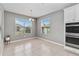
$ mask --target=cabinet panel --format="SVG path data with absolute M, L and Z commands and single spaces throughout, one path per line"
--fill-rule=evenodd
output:
M 74 22 L 75 16 L 75 6 L 74 6 L 64 9 L 64 19 L 66 23 L 73 22 Z
M 75 10 L 76 14 L 76 17 L 75 22 L 79 22 L 79 4 L 75 5 L 76 12 Z

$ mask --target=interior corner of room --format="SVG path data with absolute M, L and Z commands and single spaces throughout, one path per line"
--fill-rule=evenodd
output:
M 38 2 L 37 7 L 35 3 L 34 4 L 28 3 L 30 4 L 24 3 L 25 4 L 21 3 L 22 4 L 16 3 L 10 3 L 12 4 L 6 3 L 1 3 L 0 6 L 0 51 L 1 55 L 3 54 L 4 46 L 5 45 L 4 42 L 5 40 L 4 39 L 10 38 L 10 43 L 12 43 L 20 41 L 20 42 L 24 40 L 37 39 L 43 40 L 48 42 L 53 43 L 60 46 L 63 46 L 63 48 L 73 51 L 77 53 L 78 54 L 79 54 L 78 49 L 79 49 L 78 44 L 79 46 L 79 40 L 77 39 L 79 34 L 78 33 L 79 31 L 75 30 L 75 26 L 74 28 L 73 26 L 73 30 L 71 29 L 72 25 L 77 26 L 79 23 L 78 24 L 79 20 L 79 4 L 73 3 L 61 3 L 57 4 L 59 3 L 53 4 L 54 3 L 47 4 L 49 3 L 41 4 L 43 3 L 39 3 Z M 75 36 L 75 38 L 72 38 L 71 36 Z M 70 28 L 66 26 L 69 26 L 67 25 L 71 26 Z M 78 40 L 76 42 L 74 39 Z M 75 22 L 77 25 L 74 25 Z M 78 25 L 78 27 L 76 27 L 77 29 L 79 27 Z M 39 5 L 39 9 L 38 7 Z M 71 40 L 73 39 L 73 41 Z M 57 7 L 54 7 L 55 6 Z M 71 30 L 68 30 L 69 29 Z

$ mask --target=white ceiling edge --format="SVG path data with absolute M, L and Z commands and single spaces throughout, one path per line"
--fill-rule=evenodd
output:
M 17 2 L 16 4 L 8 3 L 8 4 L 7 3 L 2 3 L 3 6 L 5 11 L 12 12 L 12 13 L 21 14 L 21 15 L 25 15 L 29 17 L 38 18 L 48 14 L 55 12 L 62 9 L 63 10 L 65 8 L 76 4 L 76 3 L 68 3 L 67 4 L 65 3 L 65 5 L 61 3 L 59 5 L 61 5 L 59 7 L 58 6 L 56 6 L 57 3 L 56 4 L 54 3 L 54 4 L 53 3 L 50 4 L 50 3 L 49 4 L 47 3 L 45 4 L 45 6 L 42 6 L 41 3 L 37 3 L 37 4 L 33 3 L 33 4 L 26 3 L 26 4 L 23 3 L 23 4 L 18 4 Z M 33 15 L 32 16 L 30 15 L 30 10 L 32 9 L 34 12 L 32 13 Z M 24 8 L 24 10 L 22 9 L 21 8 Z M 56 7 L 53 6 L 55 5 Z M 58 7 L 58 9 L 56 7 Z M 45 10 L 43 8 L 45 8 Z M 47 8 L 49 8 L 48 10 Z M 21 6 L 21 5 L 23 5 Z M 27 5 L 25 6 L 25 5 Z M 61 6 L 63 6 L 61 7 Z M 27 8 L 25 9 L 25 8 Z M 38 9 L 38 8 L 40 8 Z M 41 5 L 41 6 L 40 5 Z M 63 5 L 64 5 L 64 6 Z M 21 8 L 20 8 L 21 7 Z M 60 8 L 59 7 L 60 7 Z
M 63 8 L 58 10 L 52 11 L 44 15 L 37 17 L 38 18 L 48 15 L 53 14 L 51 13 L 57 12 L 63 10 L 64 12 L 64 9 L 75 5 L 79 3 L 73 3 Z
M 26 16 L 28 18 L 32 18 L 37 19 L 39 17 L 34 17 L 23 14 L 15 12 L 4 10 L 4 14 L 6 12 L 11 13 L 22 16 Z

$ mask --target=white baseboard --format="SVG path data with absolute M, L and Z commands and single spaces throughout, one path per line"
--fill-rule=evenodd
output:
M 69 47 L 59 43 L 46 39 L 39 37 L 32 37 L 30 38 L 26 38 L 24 39 L 11 41 L 10 43 L 12 43 L 24 40 L 35 39 L 40 39 L 51 43 L 61 46 L 65 47 L 63 48 L 70 51 L 71 51 L 71 52 L 79 54 L 79 50 L 74 48 Z
M 63 44 L 57 43 L 53 41 L 46 39 L 39 37 L 37 38 L 40 39 L 41 39 L 49 42 L 57 45 L 64 46 Z
M 64 48 L 67 50 L 77 54 L 79 54 L 79 50 L 71 47 L 65 46 Z
M 72 52 L 73 53 L 79 54 L 79 50 L 77 49 L 66 46 L 55 42 L 50 40 L 38 37 L 38 39 L 44 40 L 57 45 L 65 47 L 63 48 L 65 49 Z
M 19 41 L 28 40 L 38 38 L 36 37 L 30 37 L 32 38 L 27 38 L 18 40 L 10 41 L 10 43 L 18 42 Z
M 37 39 L 35 38 L 40 39 L 41 39 L 49 42 L 55 44 L 62 46 L 65 46 L 63 45 L 50 40 L 39 37 L 30 37 L 32 38 L 28 38 L 17 40 L 12 41 L 9 43 L 12 43 L 20 41 L 32 39 Z

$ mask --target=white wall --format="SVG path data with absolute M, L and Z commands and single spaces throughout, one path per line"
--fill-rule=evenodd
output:
M 55 12 L 42 17 L 38 18 L 37 25 L 37 31 L 38 37 L 46 38 L 46 39 L 57 42 L 57 43 L 64 44 L 64 11 L 62 10 Z M 46 35 L 41 33 L 41 29 L 40 24 L 41 19 L 46 18 L 49 17 L 50 19 L 49 18 L 50 26 L 50 32 Z
M 2 55 L 3 48 L 4 44 L 3 45 L 4 33 L 4 10 L 1 4 L 0 6 L 0 55 Z
M 11 37 L 12 42 L 14 40 L 24 39 L 23 38 L 35 37 L 36 33 L 35 34 L 36 28 L 36 22 L 37 21 L 33 22 L 32 27 L 32 33 L 18 36 L 15 35 L 15 30 L 16 32 L 15 27 L 15 18 L 18 17 L 23 18 L 27 18 L 28 19 L 28 17 L 26 17 L 26 16 L 13 13 L 5 11 L 4 14 L 4 36 L 8 35 L 12 36 Z
M 29 37 L 35 37 L 35 36 L 43 37 L 43 38 L 47 38 L 49 40 L 51 40 L 61 44 L 64 44 L 64 11 L 63 10 L 57 11 L 57 12 L 54 12 L 50 14 L 39 18 L 39 19 L 38 18 L 36 22 L 33 22 L 32 33 L 31 34 L 21 35 L 20 36 L 15 36 L 15 17 L 22 17 L 22 18 L 28 18 L 29 17 L 23 16 L 23 15 L 18 15 L 19 14 L 11 13 L 11 12 L 7 12 L 7 11 L 4 13 L 4 19 L 5 21 L 4 21 L 4 27 L 5 29 L 4 29 L 4 36 L 9 35 L 11 36 L 11 40 L 18 40 L 18 39 L 29 38 Z M 40 31 L 41 31 L 41 28 L 40 28 L 40 20 L 47 17 L 51 18 L 49 20 L 50 21 L 50 32 L 47 35 L 42 34 Z M 36 30 L 36 27 L 37 27 L 37 30 Z M 36 23 L 36 22 L 38 22 Z

